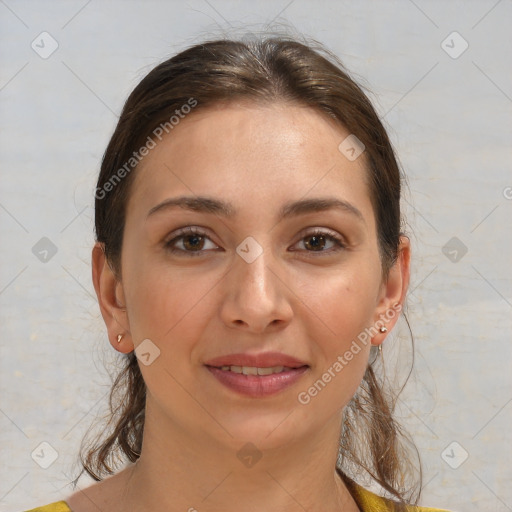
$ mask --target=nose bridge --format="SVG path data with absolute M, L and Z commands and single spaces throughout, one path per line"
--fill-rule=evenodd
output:
M 269 255 L 270 251 L 262 252 L 253 262 L 247 262 L 246 260 L 238 261 L 238 274 L 242 291 L 246 290 L 251 295 L 255 294 L 254 298 L 267 299 L 271 299 L 273 283 L 270 282 L 274 276 L 269 269 L 270 259 Z
M 275 283 L 272 282 L 275 276 L 268 268 L 272 263 L 271 251 L 269 249 L 263 250 L 263 247 L 260 253 L 253 259 L 246 259 L 238 253 L 234 265 L 234 271 L 238 286 L 236 286 L 238 299 L 243 299 L 247 301 L 247 305 L 252 305 L 254 307 L 258 305 L 261 307 L 275 300 Z
M 233 266 L 227 277 L 228 281 L 222 307 L 223 321 L 230 325 L 242 325 L 251 330 L 260 332 L 270 325 L 289 321 L 291 314 L 291 309 L 284 286 L 274 270 L 277 266 L 270 249 L 261 247 L 256 253 L 257 248 L 251 240 L 239 245 L 233 262 Z

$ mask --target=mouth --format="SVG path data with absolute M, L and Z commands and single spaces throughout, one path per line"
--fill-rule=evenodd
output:
M 204 363 L 205 365 L 222 369 L 226 369 L 226 367 L 233 368 L 236 373 L 244 373 L 237 370 L 237 368 L 248 369 L 252 372 L 254 368 L 263 370 L 270 369 L 277 369 L 276 373 L 280 372 L 284 368 L 296 369 L 304 366 L 308 366 L 307 363 L 289 355 L 277 352 L 267 352 L 258 354 L 240 353 L 227 355 L 214 358 L 209 360 Z M 250 373 L 254 375 L 256 373 Z
M 284 366 L 262 367 L 238 366 L 234 365 L 230 366 L 228 365 L 224 365 L 226 366 L 214 367 L 223 371 L 228 371 L 239 374 L 261 376 L 276 374 L 289 371 L 296 370 L 297 368 Z M 302 368 L 307 367 L 307 365 L 305 365 L 298 368 Z
M 306 363 L 287 355 L 275 353 L 267 353 L 258 355 L 238 354 L 222 357 L 208 361 L 205 366 L 218 382 L 238 394 L 254 398 L 261 398 L 278 393 L 295 384 L 311 368 Z

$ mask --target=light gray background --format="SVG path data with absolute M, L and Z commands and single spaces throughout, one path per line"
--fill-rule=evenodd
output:
M 329 46 L 357 76 L 364 77 L 374 93 L 372 97 L 385 121 L 410 181 L 404 205 L 415 251 L 409 310 L 417 348 L 416 372 L 400 407 L 423 457 L 426 484 L 422 504 L 466 511 L 512 511 L 511 429 L 512 420 L 511 359 L 511 255 L 510 226 L 512 187 L 510 144 L 512 127 L 511 40 L 512 1 L 325 1 L 287 0 L 239 2 L 225 0 L 155 1 L 0 1 L 1 47 L 0 97 L 1 143 L 0 227 L 2 244 L 0 277 L 1 403 L 0 510 L 17 511 L 59 499 L 70 492 L 67 485 L 82 434 L 102 408 L 109 385 L 101 366 L 110 353 L 90 279 L 94 185 L 100 160 L 127 94 L 155 64 L 202 38 L 235 33 L 244 25 L 256 32 L 268 23 L 286 23 Z M 44 236 L 54 243 L 58 252 L 45 263 L 31 249 Z M 58 49 L 45 60 L 31 48 L 32 40 L 40 53 L 51 48 L 45 30 L 58 42 Z M 58 452 L 58 459 L 45 470 L 34 461 L 51 463 L 52 449 Z M 470 46 L 459 56 L 465 42 L 452 35 L 442 43 L 455 30 Z M 459 239 L 455 248 L 442 249 L 452 237 Z

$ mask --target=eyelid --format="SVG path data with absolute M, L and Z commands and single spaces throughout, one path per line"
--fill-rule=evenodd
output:
M 334 230 L 329 228 L 323 227 L 308 227 L 303 230 L 299 233 L 299 237 L 303 238 L 303 237 L 307 236 L 318 235 L 326 235 L 338 240 L 343 243 L 346 243 L 345 238 L 341 234 Z
M 306 228 L 298 235 L 299 239 L 294 245 L 300 242 L 305 238 L 313 236 L 323 236 L 329 239 L 334 243 L 336 247 L 327 250 L 321 251 L 301 251 L 313 256 L 317 255 L 328 254 L 342 250 L 348 248 L 348 243 L 345 238 L 337 232 L 329 228 L 313 227 L 315 228 Z
M 188 234 L 195 235 L 208 236 L 206 228 L 198 226 L 186 226 L 179 228 L 166 237 L 166 242 L 171 241 L 180 236 L 183 236 Z
M 165 239 L 163 243 L 164 248 L 169 251 L 175 253 L 179 253 L 191 256 L 198 256 L 207 251 L 203 250 L 197 251 L 186 251 L 173 247 L 173 243 L 187 236 L 194 235 L 204 238 L 209 240 L 220 249 L 217 245 L 207 233 L 205 228 L 200 227 L 196 226 L 186 226 L 179 229 L 167 237 Z M 211 252 L 211 249 L 207 250 Z
M 348 245 L 344 237 L 337 232 L 329 228 L 311 227 L 303 229 L 299 234 L 297 242 L 294 243 L 292 247 L 304 240 L 304 238 L 315 236 L 322 236 L 332 241 L 336 247 L 327 250 L 313 251 L 304 250 L 300 251 L 314 257 L 339 251 L 345 249 Z M 213 249 L 194 251 L 187 251 L 173 247 L 172 244 L 178 240 L 188 235 L 195 235 L 209 240 L 221 250 L 208 234 L 206 229 L 198 226 L 187 226 L 177 230 L 164 240 L 164 247 L 171 252 L 184 254 L 192 256 L 198 256 Z M 296 252 L 294 249 L 290 252 Z

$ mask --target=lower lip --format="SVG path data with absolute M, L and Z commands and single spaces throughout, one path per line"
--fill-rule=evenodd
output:
M 291 386 L 299 380 L 309 367 L 306 366 L 274 374 L 261 376 L 241 374 L 229 371 L 225 371 L 215 367 L 207 366 L 207 368 L 222 384 L 236 392 L 248 396 L 257 398 L 269 396 L 277 393 Z

